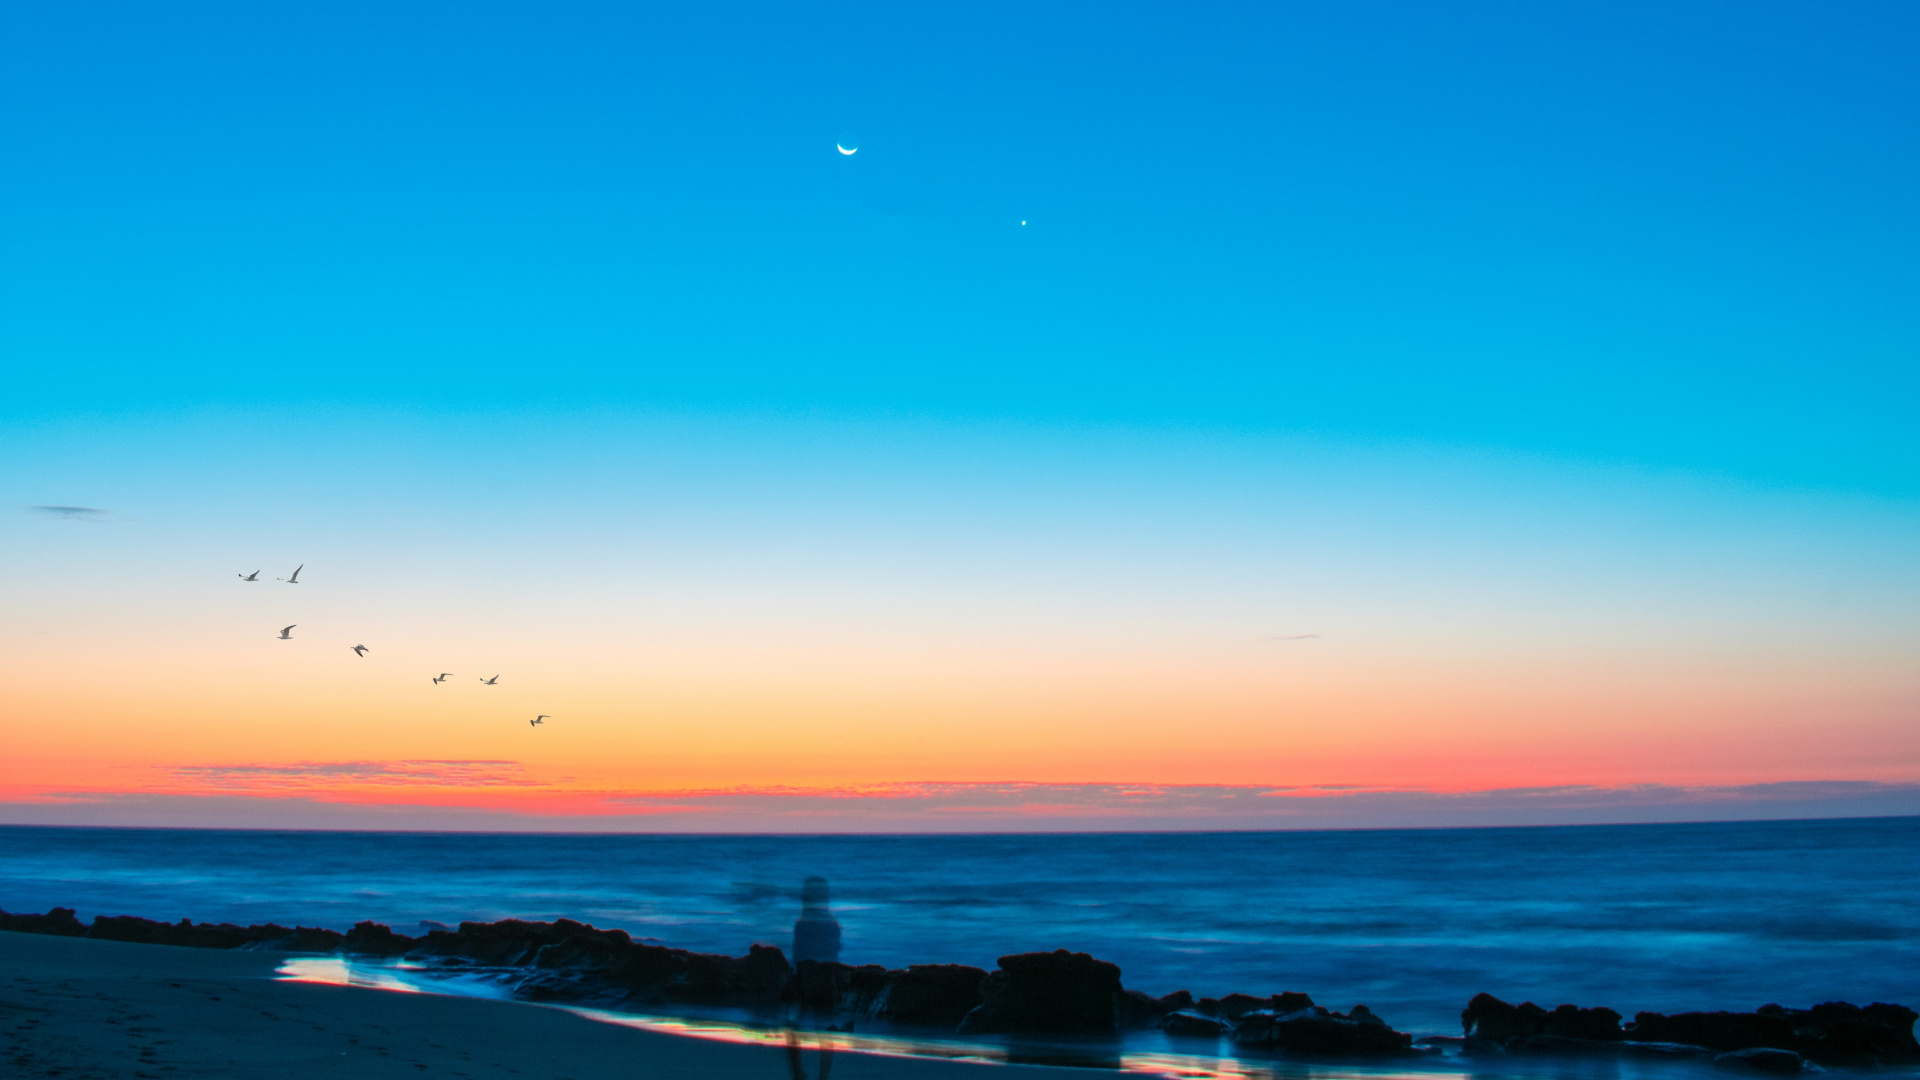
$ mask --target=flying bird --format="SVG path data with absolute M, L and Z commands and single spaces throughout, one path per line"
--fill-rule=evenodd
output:
M 257 581 L 259 572 L 261 571 L 257 570 L 250 574 L 244 575 L 237 575 L 241 580 L 250 582 Z
M 363 658 L 365 654 L 368 650 L 366 646 L 362 645 L 356 645 L 350 648 L 359 656 Z
M 432 681 L 437 684 L 442 682 L 453 673 L 441 673 L 440 675 L 432 678 Z
M 278 636 L 278 640 L 291 640 L 290 631 L 299 624 L 291 624 L 281 630 Z
M 289 578 L 283 579 L 276 579 L 289 583 L 298 583 L 298 576 L 305 564 L 300 564 Z
M 497 685 L 498 674 L 494 677 L 480 680 L 484 685 Z
M 544 719 L 548 718 L 550 714 L 542 714 L 530 721 L 530 726 L 537 726 L 541 724 Z

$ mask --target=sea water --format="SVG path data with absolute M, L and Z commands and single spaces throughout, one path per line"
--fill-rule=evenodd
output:
M 1609 1006 L 1625 1014 L 1876 1000 L 1920 1005 L 1920 818 L 1792 822 L 1378 831 L 922 836 L 654 836 L 376 833 L 0 827 L 0 908 L 15 912 L 74 906 L 85 920 L 99 914 L 345 928 L 365 918 L 417 935 L 423 922 L 570 918 L 681 948 L 741 955 L 753 941 L 789 946 L 803 878 L 827 877 L 848 963 L 966 963 L 991 969 L 1000 954 L 1065 947 L 1120 964 L 1126 986 L 1156 995 L 1183 988 L 1199 996 L 1303 991 L 1335 1010 L 1363 1002 L 1402 1031 L 1457 1035 L 1461 1007 L 1480 990 L 1513 1001 Z

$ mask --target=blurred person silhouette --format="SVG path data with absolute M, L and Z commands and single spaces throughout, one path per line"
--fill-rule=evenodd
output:
M 802 1057 L 806 1032 L 823 1028 L 814 1035 L 819 1059 L 818 1080 L 828 1080 L 836 1048 L 830 1021 L 837 1007 L 838 989 L 832 976 L 814 967 L 796 971 L 782 997 L 791 1003 L 786 1036 L 787 1062 L 792 1080 L 808 1080 Z M 792 958 L 797 967 L 806 961 L 837 962 L 841 947 L 841 927 L 830 911 L 828 882 L 821 876 L 809 876 L 804 880 L 801 892 L 802 909 L 793 929 Z
M 830 911 L 828 884 L 824 877 L 810 876 L 804 880 L 801 894 L 803 910 L 794 925 L 792 958 L 796 964 L 803 960 L 838 961 L 841 947 L 841 927 Z

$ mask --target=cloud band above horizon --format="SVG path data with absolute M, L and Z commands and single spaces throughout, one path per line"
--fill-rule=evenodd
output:
M 1279 789 L 1258 786 L 1001 783 L 896 783 L 844 788 L 769 787 L 638 792 L 554 790 L 508 805 L 491 797 L 492 775 L 465 768 L 474 764 L 512 772 L 512 762 L 454 763 L 456 776 L 433 770 L 434 763 L 398 763 L 390 769 L 358 762 L 180 772 L 187 778 L 219 777 L 198 791 L 50 792 L 28 799 L 0 800 L 0 824 L 400 830 L 779 833 L 1309 830 L 1367 828 L 1440 828 L 1920 816 L 1920 784 L 1820 781 L 1719 786 L 1633 785 L 1610 787 L 1584 785 L 1457 791 L 1369 788 L 1356 785 Z M 340 778 L 337 790 L 279 789 L 276 780 L 287 776 Z M 415 789 L 411 794 L 393 791 L 396 776 Z

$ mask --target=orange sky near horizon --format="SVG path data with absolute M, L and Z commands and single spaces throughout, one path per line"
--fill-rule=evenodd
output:
M 0 524 L 5 743 L 0 802 L 137 793 L 490 807 L 537 813 L 630 813 L 627 796 L 684 791 L 856 790 L 912 783 L 1220 785 L 1474 791 L 1565 785 L 1725 785 L 1814 780 L 1920 782 L 1920 625 L 1913 508 L 1508 462 L 1226 446 L 1157 477 L 1167 444 L 1120 440 L 1098 454 L 1072 443 L 903 450 L 876 474 L 843 460 L 801 467 L 784 481 L 772 456 L 702 467 L 702 484 L 618 473 L 608 462 L 657 458 L 630 446 L 570 454 L 582 491 L 525 484 L 513 498 L 410 501 L 401 494 L 440 475 L 404 455 L 358 471 L 354 486 L 278 488 L 271 476 L 214 482 L 217 465 L 165 445 L 106 484 L 98 467 L 78 471 L 114 513 L 85 521 L 17 513 Z M 1013 462 L 988 482 L 927 462 L 991 460 Z M 677 452 L 699 459 L 695 436 L 680 434 Z M 299 586 L 272 581 L 305 562 Z
M 1330 636 L 1294 641 L 1164 641 L 1036 651 L 986 646 L 941 658 L 883 642 L 798 645 L 781 654 L 642 655 L 623 663 L 585 647 L 540 646 L 491 687 L 471 667 L 438 686 L 427 678 L 443 667 L 387 646 L 359 659 L 328 634 L 291 641 L 188 642 L 124 653 L 108 673 L 66 659 L 85 650 L 57 642 L 13 651 L 9 697 L 16 715 L 44 719 L 14 728 L 0 773 L 0 798 L 31 798 L 53 792 L 320 793 L 339 800 L 579 810 L 612 793 L 718 788 L 841 787 L 917 781 L 1270 785 L 1355 784 L 1448 791 L 1568 784 L 1734 784 L 1805 778 L 1920 780 L 1911 691 L 1898 667 L 1795 657 L 1790 649 L 1709 658 L 1638 655 L 1631 649 L 1577 656 L 1553 647 L 1441 647 Z M 514 777 L 358 781 L 350 777 L 212 779 L 197 770 L 306 762 L 515 761 Z M 543 711 L 553 717 L 536 730 L 526 720 Z

